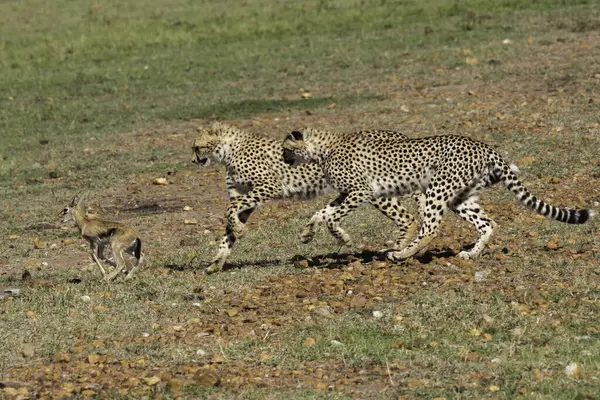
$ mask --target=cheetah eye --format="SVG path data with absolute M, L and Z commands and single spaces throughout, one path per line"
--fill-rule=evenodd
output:
M 301 132 L 299 131 L 292 131 L 290 135 L 295 140 L 303 140 L 303 136 Z

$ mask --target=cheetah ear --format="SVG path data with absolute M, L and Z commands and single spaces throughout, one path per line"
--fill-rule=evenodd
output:
M 301 132 L 299 131 L 292 131 L 290 135 L 295 140 L 303 140 L 303 136 Z

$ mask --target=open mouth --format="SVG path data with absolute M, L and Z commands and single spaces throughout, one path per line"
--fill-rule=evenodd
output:
M 208 166 L 210 163 L 210 158 L 208 157 L 195 157 L 193 161 L 193 163 L 197 164 L 201 166 Z

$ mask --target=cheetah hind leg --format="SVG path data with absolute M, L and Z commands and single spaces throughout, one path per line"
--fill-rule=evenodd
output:
M 461 218 L 475 226 L 480 235 L 472 249 L 468 251 L 461 251 L 457 256 L 463 259 L 471 259 L 479 256 L 482 252 L 489 241 L 495 227 L 496 227 L 496 223 L 489 218 L 482 210 L 480 205 L 478 203 L 478 196 L 472 196 L 452 209 L 461 217 Z
M 443 215 L 448 208 L 448 202 L 452 195 L 449 189 L 444 193 L 438 193 L 431 189 L 427 190 L 426 197 L 431 200 L 429 204 L 426 203 L 424 207 L 419 206 L 421 215 L 422 223 L 418 235 L 407 247 L 400 251 L 389 252 L 386 257 L 393 262 L 401 261 L 414 255 L 430 243 L 437 235 L 442 219 Z M 441 195 L 442 200 L 437 202 L 436 196 Z M 443 182 L 442 178 L 437 178 L 439 179 Z
M 371 200 L 371 204 L 377 208 L 380 212 L 393 221 L 394 221 L 399 232 L 394 246 L 394 250 L 402 250 L 408 243 L 409 239 L 414 236 L 418 228 L 418 224 L 414 217 L 399 203 L 397 198 L 382 197 Z M 390 249 L 382 249 L 381 252 L 386 252 Z

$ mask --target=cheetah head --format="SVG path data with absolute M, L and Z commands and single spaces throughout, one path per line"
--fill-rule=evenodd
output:
M 315 138 L 318 143 L 321 131 L 311 128 L 301 128 L 290 133 L 283 142 L 283 156 L 285 163 L 291 165 L 305 163 L 309 163 L 318 161 L 318 150 L 315 146 Z
M 207 166 L 213 162 L 219 162 L 223 161 L 224 153 L 222 137 L 229 127 L 226 125 L 218 122 L 214 122 L 208 127 L 202 128 L 198 137 L 194 141 L 192 147 L 193 153 L 192 162 L 201 166 Z

